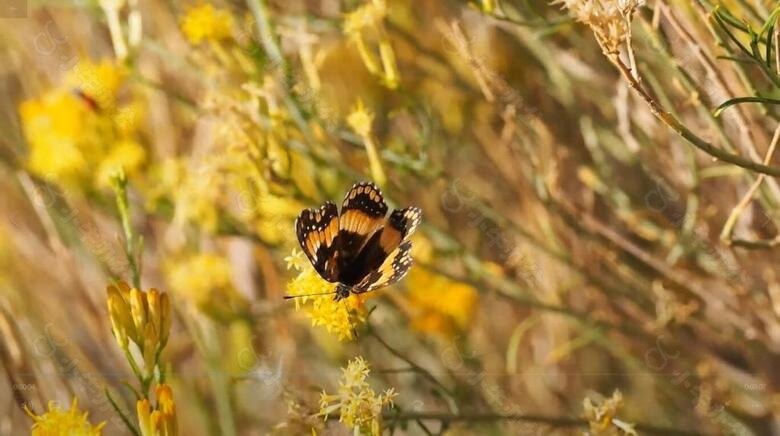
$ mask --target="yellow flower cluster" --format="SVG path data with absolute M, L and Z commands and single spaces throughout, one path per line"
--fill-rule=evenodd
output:
M 322 279 L 302 253 L 294 249 L 292 255 L 286 258 L 288 269 L 292 267 L 301 272 L 287 284 L 287 295 L 300 297 L 294 298 L 296 310 L 303 310 L 310 319 L 313 326 L 323 326 L 329 333 L 337 335 L 340 341 L 353 339 L 355 323 L 363 321 L 363 304 L 368 295 L 352 295 L 340 301 L 334 301 L 335 285 Z M 325 295 L 309 295 L 311 294 L 327 294 Z
M 370 371 L 368 365 L 362 357 L 358 357 L 348 363 L 347 368 L 342 368 L 342 377 L 339 383 L 338 393 L 332 395 L 322 392 L 320 399 L 320 409 L 319 414 L 325 417 L 335 412 L 340 413 L 340 421 L 353 430 L 355 434 L 369 434 L 373 436 L 381 435 L 382 410 L 387 406 L 392 406 L 394 400 L 397 395 L 392 387 L 380 394 L 376 394 L 366 381 Z
M 120 107 L 117 103 L 119 89 L 126 75 L 124 68 L 107 60 L 98 63 L 82 62 L 75 66 L 62 87 L 55 88 L 42 96 L 22 102 L 19 109 L 23 129 L 29 148 L 27 166 L 31 172 L 68 187 L 96 186 L 100 188 L 108 187 L 111 174 L 121 168 L 132 175 L 145 161 L 145 150 L 134 138 L 139 108 L 136 103 Z
M 108 309 L 113 333 L 121 349 L 127 353 L 130 341 L 136 344 L 142 355 L 147 376 L 151 376 L 160 353 L 167 342 L 171 324 L 170 305 L 168 294 L 160 292 L 153 288 L 146 292 L 130 287 L 124 281 L 118 284 L 108 286 Z
M 93 426 L 88 420 L 88 412 L 81 412 L 78 408 L 78 402 L 75 397 L 69 410 L 62 410 L 58 407 L 56 402 L 49 402 L 48 407 L 48 411 L 40 415 L 33 414 L 29 409 L 25 409 L 28 415 L 32 418 L 34 422 L 31 429 L 31 436 L 97 436 L 102 434 L 102 429 L 105 425 L 105 422 Z
M 173 436 L 178 435 L 176 413 L 176 408 L 171 388 L 165 384 L 159 384 L 155 389 L 157 404 L 153 407 L 148 399 L 142 399 L 137 402 L 136 406 L 141 436 Z
M 188 41 L 193 45 L 201 43 L 204 40 L 212 40 L 216 41 L 230 38 L 233 26 L 233 18 L 229 11 L 224 9 L 218 9 L 209 3 L 189 8 L 181 22 L 181 29 Z

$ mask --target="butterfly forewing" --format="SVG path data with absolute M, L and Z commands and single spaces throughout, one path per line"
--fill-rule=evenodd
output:
M 296 220 L 296 232 L 299 243 L 315 269 L 324 279 L 330 282 L 338 282 L 340 247 L 339 235 L 339 216 L 336 204 L 332 202 L 327 202 L 318 209 L 304 209 Z
M 361 182 L 353 186 L 346 195 L 342 205 L 339 221 L 340 258 L 339 260 L 342 270 L 353 263 L 364 246 L 384 223 L 388 208 L 379 189 L 373 183 Z
M 379 243 L 386 253 L 390 253 L 413 234 L 421 220 L 421 210 L 415 206 L 402 209 L 395 209 L 388 218 L 387 222 L 383 228 Z

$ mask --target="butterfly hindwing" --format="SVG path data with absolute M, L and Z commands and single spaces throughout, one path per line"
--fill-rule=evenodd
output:
M 318 209 L 306 209 L 301 212 L 296 221 L 296 232 L 299 243 L 315 269 L 322 278 L 330 282 L 338 282 L 340 246 L 339 235 L 339 218 L 338 209 L 335 203 L 328 201 Z
M 380 231 L 376 232 L 366 244 L 349 268 L 341 273 L 341 278 L 353 285 L 363 283 L 364 279 L 381 268 L 393 265 L 385 263 L 392 262 L 397 250 L 402 244 L 406 243 L 421 221 L 421 212 L 419 208 L 412 207 L 393 211 Z
M 402 279 L 408 272 L 412 265 L 412 259 L 410 253 L 411 245 L 411 241 L 405 241 L 392 252 L 377 269 L 373 270 L 360 281 L 352 290 L 353 293 L 360 293 L 372 291 L 392 284 Z
M 341 256 L 339 260 L 341 268 L 345 268 L 352 263 L 369 240 L 384 223 L 388 208 L 378 187 L 369 182 L 362 182 L 354 185 L 345 196 L 339 218 L 339 235 Z

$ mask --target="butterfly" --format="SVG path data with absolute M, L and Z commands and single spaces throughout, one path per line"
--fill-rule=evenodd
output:
M 299 215 L 295 223 L 297 237 L 302 249 L 319 275 L 328 282 L 337 283 L 334 299 L 338 301 L 347 297 L 352 293 L 358 294 L 375 290 L 397 282 L 405 276 L 412 265 L 410 237 L 421 222 L 421 208 L 411 207 L 393 210 L 387 217 L 388 207 L 379 188 L 371 182 L 361 182 L 352 186 L 345 196 L 340 212 L 335 203 L 328 201 L 318 209 L 305 209 Z

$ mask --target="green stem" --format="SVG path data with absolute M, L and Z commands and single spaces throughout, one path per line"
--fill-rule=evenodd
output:
M 111 405 L 120 417 L 124 423 L 134 436 L 140 436 L 140 432 L 138 428 L 137 428 L 120 408 L 114 399 L 111 395 L 107 388 L 104 388 L 105 395 L 106 395 Z
M 127 179 L 123 171 L 113 178 L 113 186 L 116 196 L 117 205 L 125 239 L 125 245 L 124 249 L 131 271 L 132 284 L 137 289 L 141 289 L 141 284 L 139 268 L 137 257 L 140 257 L 140 253 L 137 253 L 139 245 L 136 244 L 136 240 L 130 220 L 129 205 L 127 194 Z

